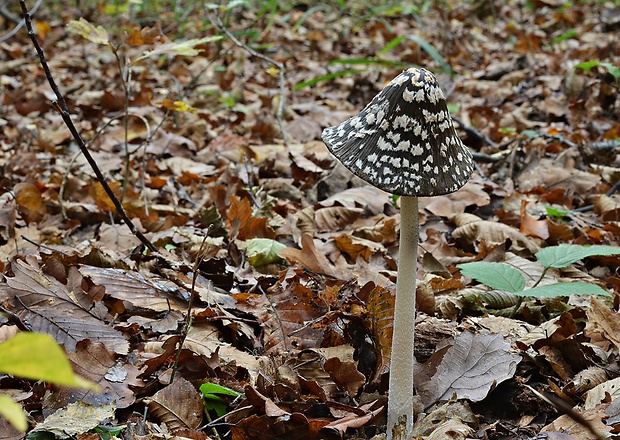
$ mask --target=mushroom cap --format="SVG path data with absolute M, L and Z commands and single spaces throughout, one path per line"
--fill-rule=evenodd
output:
M 474 167 L 471 151 L 462 142 L 456 132 L 442 92 L 434 75 L 426 69 L 410 68 L 397 76 L 357 115 L 336 126 L 327 128 L 322 132 L 322 138 L 330 151 L 346 168 L 365 181 L 387 192 L 405 196 L 434 196 L 455 192 L 468 181 Z

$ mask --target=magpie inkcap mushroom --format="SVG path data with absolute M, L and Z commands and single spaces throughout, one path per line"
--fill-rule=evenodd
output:
M 474 168 L 471 152 L 460 140 L 453 125 L 444 96 L 433 74 L 425 69 L 410 68 L 396 77 L 356 116 L 334 127 L 326 128 L 321 135 L 329 150 L 348 169 L 367 182 L 390 193 L 400 195 L 401 215 L 399 246 L 399 258 L 393 326 L 388 396 L 387 427 L 387 439 L 392 440 L 393 427 L 405 420 L 407 439 L 413 428 L 413 399 L 414 341 L 415 333 L 418 230 L 418 197 L 442 195 L 456 191 L 467 182 Z
M 456 191 L 467 182 L 474 168 L 474 162 L 470 151 L 461 141 L 456 132 L 442 91 L 434 75 L 426 69 L 410 68 L 397 76 L 357 115 L 336 126 L 327 128 L 322 132 L 322 138 L 330 151 L 349 170 L 367 182 L 389 193 L 407 196 L 433 196 L 446 194 Z

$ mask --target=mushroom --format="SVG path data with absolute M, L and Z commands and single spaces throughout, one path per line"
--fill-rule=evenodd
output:
M 413 388 L 416 274 L 418 238 L 418 197 L 443 195 L 456 191 L 468 181 L 474 167 L 472 154 L 459 138 L 453 125 L 444 95 L 432 73 L 424 69 L 410 68 L 397 76 L 357 115 L 336 126 L 327 128 L 322 132 L 322 138 L 330 151 L 343 165 L 360 178 L 382 190 L 400 196 L 401 216 L 398 268 L 389 381 L 388 416 L 388 439 L 392 438 L 392 430 L 402 416 L 405 418 L 407 437 L 411 433 L 413 425 Z

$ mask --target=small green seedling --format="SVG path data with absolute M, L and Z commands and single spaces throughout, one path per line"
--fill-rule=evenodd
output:
M 205 403 L 205 408 L 207 411 L 211 410 L 215 411 L 218 417 L 225 415 L 228 411 L 228 406 L 221 396 L 230 396 L 234 398 L 241 396 L 242 394 L 231 389 L 223 386 L 208 382 L 200 385 L 200 390 L 203 396 Z
M 526 289 L 526 283 L 523 274 L 517 269 L 505 263 L 481 262 L 474 262 L 457 265 L 462 274 L 475 280 L 489 287 L 500 291 L 509 292 L 521 297 L 528 296 L 542 298 L 549 298 L 574 295 L 592 295 L 611 296 L 608 292 L 597 285 L 585 282 L 560 282 L 542 286 L 538 285 L 548 270 L 552 268 L 565 268 L 582 259 L 593 256 L 611 256 L 620 254 L 620 247 L 608 246 L 586 246 L 564 244 L 557 246 L 553 246 L 543 249 L 536 254 L 536 258 L 544 269 L 539 279 L 532 288 Z
M 620 85 L 620 68 L 610 63 L 606 62 L 602 62 L 595 60 L 591 60 L 589 61 L 585 61 L 578 64 L 573 67 L 575 69 L 581 69 L 587 72 L 595 67 L 604 69 L 614 78 L 616 85 Z

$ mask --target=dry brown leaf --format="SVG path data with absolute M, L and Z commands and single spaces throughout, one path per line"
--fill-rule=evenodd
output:
M 385 249 L 381 244 L 346 234 L 342 234 L 334 239 L 337 246 L 341 251 L 348 255 L 351 259 L 356 260 L 361 256 L 367 263 L 373 255 L 377 253 L 385 253 Z
M 540 432 L 543 433 L 555 431 L 561 432 L 567 435 L 570 435 L 581 440 L 598 440 L 601 438 L 608 438 L 611 428 L 605 425 L 603 421 L 606 417 L 605 410 L 608 404 L 602 404 L 584 411 L 577 410 L 579 414 L 591 423 L 594 428 L 600 435 L 600 437 L 594 436 L 587 427 L 577 422 L 567 415 L 563 415 L 558 418 L 548 425 L 542 428 Z
M 312 272 L 326 274 L 324 275 L 334 276 L 333 266 L 325 256 L 316 250 L 312 236 L 308 234 L 302 234 L 302 250 L 290 248 L 283 249 L 278 252 L 278 255 L 286 259 L 292 263 L 298 263 Z
M 100 182 L 95 182 L 90 188 L 90 195 L 94 200 L 98 208 L 103 211 L 110 212 L 115 212 L 116 208 L 114 204 L 106 192 Z M 117 181 L 113 182 L 108 182 L 109 186 L 118 199 L 120 198 L 121 190 L 121 183 Z
M 91 280 L 93 284 L 105 287 L 105 293 L 126 303 L 126 307 L 132 307 L 136 309 L 148 309 L 160 312 L 166 311 L 172 308 L 178 310 L 185 310 L 187 306 L 181 298 L 183 294 L 178 287 L 161 278 L 153 276 L 148 277 L 138 272 L 111 268 L 101 268 L 83 265 L 79 269 L 80 273 Z
M 330 423 L 322 429 L 334 431 L 342 436 L 347 430 L 349 428 L 355 429 L 360 428 L 371 422 L 385 409 L 382 407 L 372 410 L 369 409 L 374 403 L 375 402 L 362 406 L 361 410 L 367 411 L 361 416 L 356 413 L 352 413 L 340 419 Z
M 15 195 L 15 199 L 20 213 L 27 223 L 36 223 L 42 221 L 47 212 L 47 209 L 41 193 L 35 184 L 26 182 L 15 184 L 13 191 Z
M 174 382 L 155 393 L 153 397 L 145 400 L 152 416 L 164 423 L 173 434 L 183 429 L 197 429 L 201 424 L 204 405 L 199 393 L 190 382 L 180 376 Z
M 345 229 L 358 219 L 364 211 L 360 208 L 350 208 L 338 206 L 334 206 L 316 210 L 314 214 L 315 218 L 315 223 L 319 232 L 326 232 L 339 231 Z
M 253 238 L 269 238 L 273 239 L 276 235 L 272 228 L 268 224 L 268 219 L 254 217 L 250 203 L 248 199 L 241 199 L 238 197 L 234 196 L 230 198 L 230 206 L 226 212 L 227 218 L 227 226 L 233 237 L 235 236 L 240 240 L 245 240 Z
M 118 408 L 127 408 L 134 402 L 136 397 L 131 387 L 139 387 L 143 383 L 138 379 L 139 369 L 126 361 L 117 361 L 115 353 L 106 349 L 103 344 L 89 341 L 82 341 L 77 346 L 75 352 L 68 352 L 67 355 L 71 362 L 75 373 L 98 384 L 102 389 L 98 392 L 68 388 L 61 388 L 54 391 L 49 402 L 53 402 L 55 407 L 59 408 L 70 402 L 74 402 L 78 400 L 94 405 L 115 402 Z
M 527 213 L 526 208 L 528 202 L 526 200 L 522 200 L 520 214 L 520 231 L 527 236 L 531 236 L 543 239 L 547 239 L 549 236 L 549 231 L 547 225 L 548 222 L 547 219 L 537 220 L 529 214 Z
M 382 287 L 376 286 L 371 292 L 367 301 L 367 308 L 371 318 L 370 327 L 373 340 L 376 348 L 377 362 L 376 373 L 373 382 L 381 375 L 388 371 L 391 353 L 391 346 L 393 327 L 394 305 L 395 297 L 393 293 Z
M 584 332 L 589 337 L 595 341 L 597 341 L 597 345 L 606 350 L 609 348 L 599 343 L 604 341 L 612 344 L 618 349 L 620 349 L 620 314 L 613 311 L 599 299 L 594 296 L 590 299 L 591 308 L 586 311 L 588 318 Z
M 398 237 L 396 230 L 396 219 L 392 218 L 384 218 L 371 226 L 358 227 L 354 229 L 353 234 L 355 236 L 368 240 L 385 244 L 391 244 L 396 242 Z
M 79 281 L 68 286 L 45 274 L 41 270 L 32 258 L 28 263 L 22 260 L 16 260 L 10 265 L 15 276 L 7 278 L 6 284 L 0 284 L 0 296 L 13 304 L 12 311 L 29 323 L 33 330 L 49 333 L 68 350 L 75 351 L 78 343 L 83 340 L 90 340 L 103 343 L 109 348 L 120 354 L 127 354 L 129 350 L 128 342 L 121 333 L 106 324 L 97 317 L 90 308 L 95 307 L 94 302 L 81 288 Z
M 342 206 L 350 208 L 360 208 L 367 209 L 371 215 L 376 215 L 384 212 L 385 205 L 390 203 L 389 195 L 381 190 L 372 186 L 368 185 L 367 186 L 351 188 L 341 192 L 320 202 L 319 205 L 324 207 L 337 206 Z
M 462 238 L 471 242 L 483 240 L 490 244 L 502 244 L 507 240 L 511 240 L 516 248 L 524 248 L 533 254 L 539 251 L 539 246 L 523 234 L 516 229 L 506 224 L 482 220 L 484 221 L 474 221 L 458 227 L 451 234 L 457 238 Z
M 604 221 L 620 221 L 620 202 L 616 196 L 611 197 L 606 195 L 601 195 L 595 203 L 594 207 L 597 214 L 601 215 Z
M 350 397 L 355 398 L 360 388 L 365 384 L 366 380 L 365 376 L 357 370 L 356 362 L 342 362 L 338 357 L 333 357 L 326 360 L 323 366 L 326 372 L 328 372 L 331 378 L 341 389 L 345 389 Z
M 483 186 L 479 183 L 469 182 L 458 191 L 444 196 L 428 198 L 421 198 L 420 201 L 422 207 L 435 215 L 445 217 L 463 213 L 466 207 L 472 205 L 480 207 L 490 204 L 490 197 L 488 193 L 484 191 Z
M 489 334 L 479 335 L 466 331 L 447 344 L 439 351 L 429 359 L 415 376 L 416 389 L 426 408 L 439 400 L 449 400 L 455 393 L 458 399 L 467 399 L 473 401 L 482 401 L 497 384 L 513 377 L 521 356 L 510 352 L 510 344 L 506 343 L 500 335 L 493 335 Z M 488 367 L 493 364 L 492 370 Z

